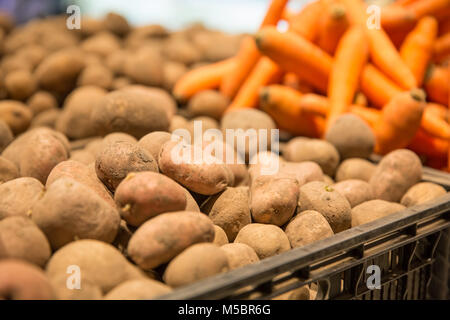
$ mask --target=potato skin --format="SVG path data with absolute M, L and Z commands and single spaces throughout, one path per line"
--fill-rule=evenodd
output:
M 230 270 L 236 269 L 242 267 L 246 265 L 255 263 L 259 261 L 258 255 L 256 253 L 254 249 L 247 245 L 243 243 L 230 243 L 221 246 L 221 249 L 224 250 L 228 260 Z
M 2 259 L 0 262 L 0 300 L 53 300 L 55 297 L 51 284 L 40 268 L 22 260 L 10 259 Z
M 289 240 L 283 230 L 277 226 L 268 224 L 251 223 L 251 224 L 244 226 L 239 232 L 234 241 L 234 243 L 243 243 L 253 248 L 258 256 L 261 260 L 268 257 L 276 255 L 291 249 Z
M 159 86 L 163 83 L 164 71 L 163 67 L 164 61 L 160 53 L 154 48 L 143 46 L 135 52 L 129 55 L 126 59 L 124 67 L 124 73 L 135 82 L 147 86 Z
M 293 218 L 287 225 L 285 229 L 285 232 L 290 242 L 292 248 L 300 247 L 314 242 L 323 239 L 330 237 L 334 234 L 331 227 L 323 215 L 316 211 L 312 210 L 308 210 L 302 212 Z
M 0 184 L 15 179 L 19 177 L 19 173 L 18 168 L 15 166 L 16 165 L 4 157 L 0 156 Z
M 351 208 L 347 199 L 335 190 L 323 182 L 315 181 L 303 185 L 300 189 L 299 204 L 298 211 L 300 212 L 308 210 L 315 210 L 322 214 L 327 220 L 333 230 L 334 234 L 350 228 L 351 224 Z
M 361 203 L 374 199 L 372 188 L 370 184 L 364 181 L 355 179 L 351 179 L 349 180 L 342 181 L 331 186 L 335 189 L 335 190 L 341 194 L 347 199 L 350 204 L 352 208 Z
M 373 189 L 375 198 L 398 203 L 410 187 L 419 182 L 422 176 L 422 165 L 419 158 L 414 152 L 404 149 L 399 149 L 388 154 L 381 160 L 376 169 L 369 182 Z
M 82 283 L 80 289 L 69 289 L 67 286 L 67 281 L 70 274 L 66 273 L 54 277 L 50 280 L 53 289 L 58 300 L 101 300 L 103 297 L 101 287 L 83 278 L 82 279 Z
M 24 100 L 31 96 L 35 91 L 37 87 L 37 83 L 36 80 L 30 71 L 26 70 L 16 70 L 7 74 L 4 80 L 5 86 L 8 92 L 10 97 L 15 100 Z
M 442 186 L 429 182 L 422 182 L 414 185 L 410 188 L 408 190 L 402 198 L 400 203 L 405 206 L 409 207 L 420 204 L 426 203 L 446 194 L 448 192 Z
M 230 103 L 229 99 L 216 90 L 205 90 L 196 94 L 190 99 L 188 104 L 187 109 L 190 115 L 195 116 L 206 116 L 211 117 L 219 121 L 221 117 L 226 108 Z
M 120 183 L 115 192 L 114 198 L 118 207 L 120 208 L 120 213 L 123 219 L 129 224 L 133 226 L 139 226 L 149 219 L 161 213 L 167 212 L 180 211 L 184 210 L 186 206 L 186 196 L 185 192 L 181 186 L 171 179 L 161 174 L 153 172 L 139 172 L 135 173 L 131 173 Z
M 363 180 L 364 181 L 369 182 L 376 168 L 376 165 L 372 163 L 367 160 L 358 158 L 351 158 L 343 161 L 338 168 L 335 176 L 336 182 L 353 179 Z
M 47 110 L 55 109 L 58 107 L 58 103 L 54 96 L 48 92 L 46 91 L 37 91 L 27 100 L 27 104 L 28 106 L 35 116 L 40 113 Z
M 310 161 L 296 162 L 292 162 L 284 161 L 280 163 L 280 173 L 285 175 L 292 176 L 296 178 L 299 185 L 299 187 L 309 182 L 316 181 L 323 181 L 323 176 L 324 178 L 323 172 L 321 168 L 317 163 Z
M 112 207 L 99 196 L 84 185 L 70 178 L 63 177 L 57 180 L 50 185 L 44 194 L 32 207 L 32 219 L 46 235 L 53 249 L 57 249 L 78 238 L 85 239 L 96 239 L 111 243 L 114 239 L 117 233 L 120 222 L 120 218 L 116 209 Z
M 261 176 L 254 180 L 250 188 L 250 208 L 252 216 L 254 222 L 272 224 L 279 226 L 281 226 L 291 219 L 295 212 L 297 206 L 299 195 L 299 185 L 296 179 L 282 176 L 272 175 L 267 176 Z
M 200 212 L 200 209 L 196 201 L 192 195 L 187 189 L 183 187 L 186 197 L 186 206 L 184 210 L 185 211 L 189 211 Z
M 228 237 L 227 236 L 225 232 L 220 226 L 216 225 L 214 225 L 215 234 L 214 238 L 213 243 L 219 246 L 221 246 L 229 243 Z
M 40 267 L 44 267 L 51 254 L 50 246 L 47 239 L 42 231 L 29 218 L 20 216 L 11 216 L 0 221 L 0 259 L 5 258 L 11 258 L 25 260 Z
M 406 207 L 398 203 L 390 202 L 383 200 L 377 199 L 362 203 L 352 209 L 352 227 L 353 227 L 373 221 L 384 217 L 391 214 L 404 210 Z
M 4 120 L 0 119 L 0 153 L 3 152 L 3 151 L 13 140 L 14 139 L 13 134 L 9 126 Z
M 145 278 L 145 276 L 133 265 L 115 248 L 111 245 L 101 241 L 86 239 L 72 242 L 63 247 L 54 253 L 47 264 L 46 269 L 47 276 L 52 280 L 63 275 L 68 276 L 67 272 L 68 266 L 75 265 L 79 267 L 83 280 L 100 287 L 102 293 L 106 293 L 119 284 L 127 280 Z
M 18 101 L 12 100 L 2 100 L 0 103 L 0 120 L 3 120 L 9 127 L 14 135 L 17 135 L 25 131 L 30 125 L 33 116 L 32 111 L 27 108 L 24 104 Z
M 163 278 L 165 283 L 173 287 L 180 287 L 214 275 L 228 271 L 229 267 L 227 256 L 223 250 L 215 244 L 207 243 L 199 243 L 191 246 L 181 253 L 170 262 L 165 271 Z
M 156 161 L 146 150 L 134 144 L 123 142 L 117 142 L 107 145 L 96 158 L 95 167 L 97 175 L 102 182 L 112 191 L 116 189 L 122 180 L 126 177 L 128 173 L 133 172 L 149 171 L 158 172 L 158 167 Z
M 30 211 L 33 205 L 40 197 L 44 191 L 44 186 L 37 179 L 29 177 L 24 177 L 11 180 L 0 185 L 0 194 L 2 195 L 0 198 L 0 220 L 12 216 L 23 216 L 25 217 L 30 214 Z
M 239 187 L 235 188 L 229 187 L 226 190 L 216 195 L 210 197 L 201 207 L 201 211 L 207 213 L 214 224 L 215 224 L 222 228 L 225 232 L 229 241 L 234 241 L 238 233 L 245 225 L 250 224 L 252 220 L 249 205 L 249 191 L 248 187 Z
M 158 161 L 159 155 L 160 150 L 163 144 L 168 141 L 171 140 L 171 134 L 167 132 L 160 131 L 157 131 L 150 133 L 141 138 L 138 142 L 138 145 L 142 147 L 148 151 L 153 157 L 156 161 Z
M 133 235 L 128 244 L 128 254 L 137 265 L 145 270 L 149 270 L 169 261 L 190 245 L 201 242 L 212 242 L 214 239 L 214 227 L 212 221 L 202 213 L 194 212 L 182 211 L 178 212 L 164 213 L 144 223 Z
M 135 280 L 129 280 L 122 283 L 117 286 L 107 293 L 104 299 L 107 300 L 148 300 L 155 299 L 159 296 L 167 294 L 173 290 L 170 287 L 158 281 L 150 279 L 137 279 Z

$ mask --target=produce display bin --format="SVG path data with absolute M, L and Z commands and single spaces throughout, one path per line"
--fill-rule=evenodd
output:
M 311 284 L 318 288 L 315 300 L 328 299 L 394 300 L 415 299 L 449 299 L 450 201 L 450 193 L 442 197 L 426 204 L 410 208 L 366 224 L 355 227 L 323 240 L 266 259 L 256 264 L 243 267 L 224 274 L 218 275 L 178 289 L 160 299 L 272 299 L 297 288 Z M 424 168 L 423 180 L 440 184 L 450 190 L 450 175 L 428 168 Z M 372 265 L 378 265 L 381 271 L 380 289 L 368 289 L 367 280 L 373 274 L 366 269 Z

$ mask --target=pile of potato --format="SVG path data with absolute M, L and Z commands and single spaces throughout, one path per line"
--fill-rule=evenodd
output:
M 0 299 L 152 299 L 195 281 L 238 268 L 333 235 L 340 232 L 433 199 L 447 193 L 441 186 L 421 182 L 422 166 L 418 157 L 409 150 L 398 150 L 388 154 L 377 166 L 367 160 L 373 150 L 374 138 L 370 128 L 354 115 L 344 115 L 330 128 L 325 141 L 300 137 L 290 139 L 281 145 L 281 156 L 263 149 L 253 156 L 276 162 L 280 169 L 273 175 L 263 175 L 261 169 L 269 163 L 254 162 L 249 151 L 245 153 L 246 163 L 179 164 L 170 155 L 177 142 L 171 139 L 173 130 L 186 129 L 193 134 L 195 121 L 201 121 L 203 129 L 276 129 L 275 123 L 267 114 L 257 110 L 238 110 L 222 115 L 229 101 L 215 90 L 202 91 L 181 106 L 169 93 L 175 81 L 188 70 L 235 55 L 241 38 L 196 26 L 173 33 L 157 25 L 132 28 L 122 16 L 111 13 L 101 20 L 83 18 L 81 30 L 66 30 L 64 17 L 47 18 L 16 27 L 8 16 L 0 15 L 1 46 L 0 83 Z M 316 287 L 304 287 L 284 295 L 285 299 L 314 299 Z M 237 159 L 239 153 L 224 143 L 224 151 Z M 81 288 L 76 288 L 77 269 L 80 276 Z

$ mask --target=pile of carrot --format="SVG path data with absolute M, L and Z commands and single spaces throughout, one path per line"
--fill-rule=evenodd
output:
M 424 157 L 426 164 L 444 170 L 450 170 L 449 144 L 450 140 L 450 0 L 397 0 L 380 8 L 381 16 L 377 16 L 377 10 L 371 11 L 363 0 L 319 0 L 309 3 L 297 13 L 288 8 L 288 0 L 272 0 L 257 33 L 244 39 L 237 55 L 231 59 L 211 64 L 191 71 L 181 78 L 174 87 L 174 95 L 181 101 L 186 101 L 197 92 L 208 89 L 217 89 L 232 101 L 225 112 L 243 108 L 259 108 L 271 115 L 279 127 L 295 135 L 322 137 L 327 129 L 340 114 L 351 112 L 359 116 L 371 126 L 377 139 L 375 152 L 383 154 L 398 148 L 409 148 Z M 278 31 L 277 26 L 282 19 L 288 23 L 288 30 L 284 32 Z

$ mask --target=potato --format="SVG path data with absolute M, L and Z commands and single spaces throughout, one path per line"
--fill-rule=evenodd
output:
M 202 117 L 196 117 L 192 119 L 187 123 L 186 130 L 188 130 L 190 134 L 192 143 L 197 138 L 197 134 L 201 134 L 203 138 L 203 135 L 207 130 L 212 129 L 218 129 L 219 127 L 219 123 L 214 119 L 210 117 L 200 116 Z M 199 128 L 197 133 L 196 131 L 195 133 L 196 128 Z
M 121 181 L 131 172 L 151 171 L 156 172 L 159 170 L 156 162 L 150 154 L 144 149 L 135 144 L 123 141 L 119 141 L 105 146 L 98 156 L 96 157 L 95 168 L 97 175 L 102 182 L 112 191 L 116 189 Z
M 91 120 L 98 131 L 98 133 L 104 135 L 113 132 L 123 132 L 132 135 L 138 139 L 151 132 L 156 131 L 167 131 L 169 128 L 169 119 L 166 110 L 161 106 L 155 105 L 151 97 L 142 92 L 122 90 L 118 90 L 109 93 L 102 99 L 97 107 L 91 112 Z
M 325 140 L 333 144 L 339 153 L 341 161 L 350 158 L 369 158 L 373 151 L 375 144 L 375 136 L 371 128 L 359 117 L 353 114 L 343 114 L 337 118 L 330 126 L 325 135 Z
M 90 117 L 91 113 L 99 104 L 107 93 L 104 89 L 96 86 L 85 86 L 76 89 L 67 97 L 64 103 L 62 112 L 56 123 L 56 129 L 72 139 L 80 139 L 90 137 L 96 135 L 96 131 Z
M 268 176 L 260 176 L 252 182 L 250 190 L 250 208 L 252 216 L 254 222 L 272 224 L 279 226 L 284 225 L 294 214 L 297 206 L 299 194 L 299 185 L 296 179 L 282 176 L 283 175 L 270 175 Z
M 103 298 L 101 287 L 83 278 L 79 289 L 72 289 L 68 288 L 67 283 L 70 274 L 65 274 L 60 274 L 56 276 L 50 280 L 57 299 L 60 300 L 99 300 Z
M 41 196 L 44 191 L 44 186 L 37 179 L 29 177 L 24 177 L 11 180 L 0 185 L 0 220 L 12 216 L 23 216 L 25 217 L 30 214 L 31 207 Z
M 161 213 L 175 211 L 181 211 L 185 209 L 186 205 L 186 197 L 185 192 L 181 186 L 171 179 L 161 174 L 153 172 L 134 172 L 127 175 L 127 177 L 120 183 L 115 192 L 114 198 L 118 207 L 120 208 L 120 213 L 123 219 L 129 224 L 133 226 L 139 226 L 149 219 Z
M 335 183 L 335 182 L 330 176 L 326 175 L 324 175 L 323 178 L 323 182 L 327 183 L 325 184 L 331 185 Z
M 374 199 L 374 197 L 371 185 L 365 181 L 355 179 L 351 179 L 347 180 L 332 185 L 332 189 L 333 188 L 347 199 L 350 204 L 352 208 L 361 203 Z
M 422 165 L 417 155 L 412 151 L 404 149 L 399 149 L 388 154 L 381 160 L 374 172 L 369 182 L 373 190 L 375 199 L 379 199 L 394 202 L 399 202 L 408 189 L 418 182 L 419 182 L 422 176 Z
M 41 127 L 46 127 L 51 129 L 55 129 L 56 123 L 62 112 L 60 109 L 51 109 L 42 112 L 35 116 L 32 120 L 30 125 L 30 129 L 33 129 Z
M 115 34 L 119 36 L 125 36 L 130 30 L 131 29 L 126 19 L 126 18 L 119 14 L 113 12 L 109 12 L 106 16 L 104 20 L 104 25 L 106 29 Z
M 10 216 L 0 221 L 0 259 L 7 258 L 11 258 L 25 260 L 40 267 L 44 267 L 51 254 L 50 246 L 48 241 L 43 232 L 29 218 L 20 216 Z
M 207 116 L 219 120 L 230 102 L 229 99 L 216 90 L 204 90 L 194 95 L 190 100 L 188 104 L 187 109 L 190 115 L 195 116 Z
M 283 230 L 277 226 L 268 224 L 251 223 L 243 227 L 239 232 L 234 241 L 234 243 L 243 243 L 253 248 L 256 253 L 261 260 L 281 253 L 290 250 L 291 248 L 289 240 Z
M 172 133 L 176 130 L 179 129 L 186 129 L 189 123 L 187 119 L 182 116 L 178 115 L 174 115 L 171 120 L 170 122 L 170 126 L 168 131 Z
M 37 88 L 37 84 L 36 80 L 29 70 L 17 70 L 7 74 L 4 80 L 4 84 L 9 95 L 12 99 L 17 100 L 24 100 L 31 96 L 35 92 Z
M 258 256 L 253 248 L 243 243 L 230 243 L 221 246 L 221 248 L 225 253 L 227 257 L 230 269 L 231 270 L 235 269 L 251 264 L 258 262 L 259 260 Z
M 85 40 L 81 44 L 81 49 L 85 52 L 90 54 L 94 54 L 102 58 L 106 58 L 110 53 L 120 49 L 120 42 L 118 38 L 110 32 L 106 31 L 101 31 L 91 36 Z
M 3 151 L 13 140 L 14 139 L 13 134 L 9 126 L 4 120 L 0 119 L 0 153 L 3 152 Z
M 4 259 L 0 261 L 0 300 L 51 300 L 55 298 L 53 289 L 49 281 L 40 268 L 24 261 L 12 259 Z
M 114 74 L 119 76 L 123 76 L 124 74 L 125 63 L 129 52 L 125 50 L 119 50 L 109 53 L 106 59 L 105 64 L 110 70 Z
M 201 242 L 212 242 L 214 239 L 214 227 L 212 221 L 202 213 L 195 212 L 179 211 L 181 212 L 164 213 L 153 218 L 140 226 L 130 239 L 127 251 L 132 260 L 140 267 L 145 270 L 151 269 L 168 262 L 186 248 L 193 244 Z
M 249 168 L 248 170 L 250 182 L 262 175 L 269 175 L 273 174 L 280 173 L 284 159 L 277 153 L 269 151 L 263 151 L 259 152 L 249 159 Z M 285 168 L 288 169 L 289 173 L 293 173 L 291 166 Z
M 219 246 L 221 246 L 229 243 L 229 241 L 225 232 L 220 226 L 216 225 L 214 225 L 215 235 L 213 243 Z
M 18 168 L 15 166 L 16 165 L 4 157 L 0 156 L 0 184 L 15 179 L 19 177 L 19 173 Z
M 117 77 L 112 80 L 111 89 L 114 90 L 119 90 L 131 84 L 131 82 L 128 78 L 124 77 Z
M 191 191 L 205 195 L 212 195 L 224 190 L 229 185 L 234 185 L 234 177 L 228 167 L 222 163 L 209 163 L 202 161 L 195 163 L 195 159 L 189 159 L 185 160 L 179 151 L 187 153 L 190 158 L 197 146 L 192 147 L 192 153 L 186 150 L 182 142 L 172 141 L 167 141 L 161 148 L 159 158 L 159 167 L 162 173 L 173 179 Z
M 40 45 L 36 44 L 29 44 L 22 47 L 17 50 L 16 55 L 23 57 L 26 61 L 30 63 L 33 69 L 39 65 L 41 63 L 48 53 L 47 49 Z
M 196 201 L 189 191 L 185 188 L 183 187 L 186 197 L 186 206 L 184 210 L 185 211 L 189 211 L 200 212 L 200 209 Z
M 297 162 L 306 161 L 312 161 L 317 163 L 321 168 L 324 174 L 331 176 L 334 176 L 335 172 L 340 160 L 339 154 L 335 147 L 329 142 L 317 139 L 312 139 L 301 137 L 296 137 L 298 138 L 291 139 L 286 146 L 283 155 L 287 161 Z
M 313 210 L 307 210 L 300 213 L 291 220 L 287 225 L 285 229 L 285 232 L 292 248 L 300 247 L 314 242 L 323 239 L 330 237 L 334 234 L 332 228 L 322 214 Z
M 48 177 L 46 183 L 47 188 L 53 183 L 59 179 L 64 178 L 70 178 L 84 185 L 104 200 L 111 206 L 116 209 L 116 206 L 111 194 L 103 184 L 98 178 L 96 174 L 95 169 L 92 165 L 83 165 L 82 163 L 76 162 L 72 160 L 64 161 L 53 168 Z
M 300 189 L 298 212 L 309 210 L 317 211 L 323 215 L 330 225 L 334 233 L 340 232 L 350 228 L 351 222 L 351 208 L 349 203 L 345 197 L 323 182 L 319 181 L 314 181 L 303 185 Z
M 176 82 L 188 71 L 188 69 L 184 64 L 177 62 L 171 61 L 167 61 L 164 63 L 163 70 L 163 86 L 166 90 L 171 91 L 173 88 Z
M 122 219 L 120 223 L 118 232 L 112 244 L 115 247 L 122 253 L 126 256 L 127 256 L 127 249 L 129 241 L 134 232 L 137 229 L 127 224 L 125 220 Z
M 29 126 L 31 122 L 33 114 L 24 104 L 18 101 L 10 100 L 2 100 L 0 103 L 0 120 L 2 120 L 7 124 L 14 135 L 20 134 L 26 130 Z
M 229 269 L 228 258 L 224 251 L 217 245 L 209 243 L 199 243 L 191 246 L 181 253 L 170 262 L 165 271 L 163 278 L 165 283 L 173 287 L 178 287 L 192 283 L 212 276 L 221 273 L 227 272 Z
M 86 165 L 88 165 L 91 163 L 95 162 L 95 158 L 93 154 L 90 152 L 86 150 L 82 149 L 83 150 L 75 150 L 71 152 L 71 155 L 69 159 L 70 160 L 76 161 Z
M 251 223 L 251 215 L 249 205 L 249 194 L 248 187 L 239 187 L 235 188 L 229 187 L 226 190 L 216 195 L 210 197 L 201 207 L 201 211 L 208 214 L 214 224 L 215 224 L 222 228 L 225 232 L 229 241 L 234 241 L 239 231 L 246 225 Z
M 75 273 L 68 268 L 71 266 L 79 266 L 82 281 L 81 286 L 83 287 L 84 282 L 99 286 L 103 294 L 108 292 L 119 284 L 128 280 L 145 278 L 145 275 L 133 265 L 115 248 L 112 245 L 96 240 L 85 239 L 72 242 L 63 247 L 54 253 L 47 264 L 46 269 L 46 274 L 52 281 L 62 275 L 66 275 L 66 279 Z
M 118 142 L 127 142 L 133 144 L 135 144 L 139 141 L 134 137 L 126 133 L 120 132 L 114 132 L 109 134 L 104 137 L 102 142 L 104 147 L 105 147 L 110 144 L 112 144 Z
M 182 37 L 171 37 L 164 45 L 163 49 L 163 53 L 167 58 L 169 60 L 182 63 L 186 65 L 190 65 L 201 60 L 201 53 L 191 42 L 186 39 Z
M 42 89 L 60 94 L 65 94 L 75 87 L 76 81 L 79 74 L 82 70 L 84 66 L 83 57 L 79 53 L 79 51 L 67 49 L 55 52 L 46 57 L 39 65 L 35 71 L 35 75 L 39 85 Z
M 55 109 L 58 107 L 58 103 L 56 99 L 53 95 L 46 91 L 37 91 L 27 100 L 27 104 L 29 108 L 33 113 L 35 116 L 40 113 L 47 110 Z
M 160 131 L 157 131 L 150 133 L 141 138 L 138 142 L 138 145 L 145 149 L 152 155 L 154 159 L 158 161 L 159 154 L 161 147 L 163 144 L 171 139 L 171 134 L 167 132 Z
M 434 183 L 428 182 L 422 182 L 414 185 L 410 188 L 408 190 L 402 198 L 400 203 L 405 206 L 409 207 L 429 202 L 437 198 L 446 194 L 447 192 L 443 187 Z
M 47 189 L 43 196 L 35 202 L 31 210 L 33 220 L 46 235 L 53 249 L 57 249 L 72 241 L 79 239 L 96 239 L 110 243 L 115 239 L 120 223 L 120 217 L 116 209 L 111 206 L 98 195 L 83 184 L 65 176 L 53 182 Z
M 116 287 L 111 290 L 104 298 L 106 300 L 149 300 L 157 298 L 159 296 L 167 294 L 173 290 L 170 287 L 160 282 L 150 279 L 138 279 L 136 280 L 129 280 L 124 282 L 120 284 Z
M 111 88 L 113 79 L 113 73 L 106 67 L 100 64 L 94 64 L 92 65 L 86 66 L 80 74 L 77 81 L 77 86 L 87 86 L 91 85 L 101 87 L 99 88 L 107 89 Z
M 377 199 L 378 200 L 371 200 L 360 204 L 352 209 L 351 215 L 352 215 L 351 223 L 353 227 L 373 221 L 384 217 L 397 212 L 404 210 L 406 207 L 400 204 Z
M 124 67 L 124 71 L 125 75 L 137 83 L 149 86 L 158 86 L 162 85 L 164 78 L 164 61 L 159 51 L 153 47 L 145 46 L 132 53 L 127 56 Z
M 376 168 L 376 165 L 364 159 L 356 158 L 352 158 L 343 161 L 338 168 L 336 174 L 336 181 L 338 182 L 346 180 L 354 179 L 361 180 L 368 182 L 372 176 Z

